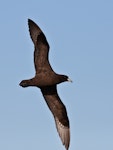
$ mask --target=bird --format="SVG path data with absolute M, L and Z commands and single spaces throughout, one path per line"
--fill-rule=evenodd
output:
M 72 82 L 72 81 L 67 75 L 57 74 L 52 68 L 49 61 L 49 51 L 50 47 L 46 38 L 44 34 L 40 28 L 35 22 L 30 19 L 28 19 L 28 24 L 30 36 L 34 45 L 34 59 L 35 75 L 33 78 L 25 80 L 22 80 L 19 85 L 25 88 L 25 87 L 34 86 L 39 88 L 49 108 L 53 115 L 58 133 L 63 145 L 64 145 L 66 150 L 68 150 L 70 143 L 70 126 L 69 119 L 67 113 L 66 107 L 65 106 L 62 102 L 58 94 L 57 89 L 57 84 L 59 84 L 66 81 Z

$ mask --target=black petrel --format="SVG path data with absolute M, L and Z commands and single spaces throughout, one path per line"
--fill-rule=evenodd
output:
M 34 44 L 34 64 L 36 72 L 35 76 L 32 79 L 26 80 L 21 81 L 20 86 L 24 87 L 33 86 L 39 87 L 46 102 L 55 119 L 56 127 L 62 142 L 65 146 L 66 150 L 68 150 L 70 141 L 70 131 L 69 120 L 67 114 L 67 112 L 65 106 L 62 102 L 57 92 L 57 84 L 62 83 L 60 82 L 71 81 L 69 77 L 65 75 L 61 75 L 54 72 L 49 62 L 48 56 L 49 50 L 49 45 L 44 34 L 41 29 L 40 29 L 36 23 L 29 19 L 28 20 L 29 30 L 31 38 Z

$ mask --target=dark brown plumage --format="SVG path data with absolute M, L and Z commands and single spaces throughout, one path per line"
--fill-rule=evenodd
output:
M 48 57 L 49 49 L 49 45 L 44 34 L 38 26 L 32 20 L 28 19 L 29 30 L 31 38 L 34 44 L 35 49 L 34 52 L 34 63 L 36 72 L 35 77 L 31 78 L 33 79 L 25 80 L 21 81 L 20 86 L 25 87 L 31 86 L 35 86 L 40 88 L 43 96 L 46 102 L 54 117 L 56 125 L 57 130 L 62 141 L 63 145 L 65 145 L 66 150 L 68 150 L 70 141 L 70 131 L 69 122 L 66 109 L 64 105 L 60 99 L 57 92 L 57 84 L 67 81 L 72 81 L 65 75 L 60 75 L 55 73 L 52 68 L 49 62 Z

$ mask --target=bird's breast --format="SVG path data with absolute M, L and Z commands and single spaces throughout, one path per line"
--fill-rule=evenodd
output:
M 44 71 L 45 72 L 41 72 L 37 74 L 36 74 L 35 78 L 36 82 L 35 80 L 36 86 L 41 87 L 45 86 L 49 86 L 53 85 L 58 84 L 58 80 L 56 74 L 54 72 L 50 72 Z

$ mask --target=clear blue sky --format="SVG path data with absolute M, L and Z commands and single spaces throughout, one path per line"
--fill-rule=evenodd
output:
M 65 149 L 62 144 L 56 130 L 53 118 L 38 88 L 29 88 L 23 89 L 18 84 L 23 79 L 28 79 L 34 76 L 33 52 L 34 47 L 29 35 L 27 21 L 28 18 L 34 20 L 41 28 L 44 32 L 47 38 L 51 48 L 49 57 L 52 66 L 57 73 L 68 74 L 73 81 L 73 83 L 64 83 L 58 86 L 59 94 L 64 104 L 66 105 L 71 127 L 71 137 L 70 150 L 113 150 L 113 0 L 97 0 L 93 1 L 89 0 L 72 0 L 68 1 L 64 0 L 46 0 L 48 1 L 40 0 L 34 0 L 30 1 L 24 0 L 16 1 L 12 0 L 8 1 L 5 0 L 0 2 L 0 80 L 0 150 L 54 150 L 61 150 Z

